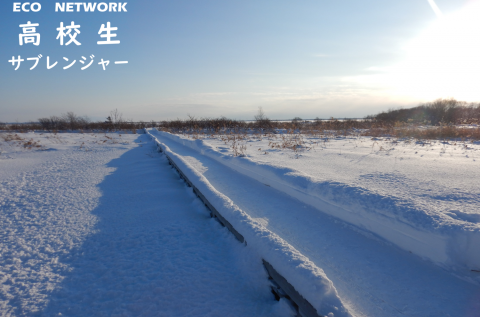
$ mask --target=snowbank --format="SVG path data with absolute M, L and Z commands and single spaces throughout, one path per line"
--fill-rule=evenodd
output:
M 303 202 L 312 206 L 325 213 L 343 220 L 357 227 L 372 233 L 392 243 L 405 250 L 432 261 L 440 266 L 458 269 L 480 270 L 480 226 L 473 222 L 444 222 L 437 213 L 420 210 L 413 205 L 397 197 L 378 194 L 350 184 L 330 181 L 322 181 L 291 168 L 273 166 L 267 162 L 257 162 L 245 157 L 235 157 L 218 152 L 213 147 L 201 140 L 191 140 L 151 129 L 150 133 L 178 142 L 203 154 L 243 174 L 259 181 L 298 199 Z
M 218 211 L 245 239 L 250 247 L 256 250 L 261 257 L 272 265 L 278 273 L 282 275 L 322 316 L 351 316 L 342 303 L 333 284 L 322 270 L 280 237 L 254 221 L 227 197 L 213 187 L 208 180 L 180 156 L 173 152 L 165 145 L 155 138 L 155 134 L 159 133 L 163 136 L 176 137 L 153 130 L 148 130 L 151 136 L 162 149 L 175 163 L 193 184 Z M 214 151 L 205 147 L 202 143 L 197 143 L 196 148 L 204 148 L 214 155 Z

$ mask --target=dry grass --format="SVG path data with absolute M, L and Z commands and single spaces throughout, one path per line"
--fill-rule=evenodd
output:
M 409 138 L 431 140 L 440 140 L 444 139 L 461 140 L 467 140 L 476 141 L 480 140 L 480 128 L 474 126 L 470 127 L 455 126 L 423 127 L 409 126 L 411 127 L 391 127 L 370 129 L 362 132 L 362 135 L 376 137 L 389 136 L 399 138 Z
M 0 133 L 0 139 L 8 145 L 14 147 L 20 147 L 29 150 L 42 150 L 46 148 L 44 146 L 40 144 L 40 141 L 34 141 L 33 139 L 29 139 L 23 138 L 17 134 L 12 134 L 8 133 L 6 134 Z
M 302 153 L 313 150 L 318 147 L 326 148 L 331 140 L 336 139 L 348 138 L 357 142 L 363 137 L 382 138 L 387 138 L 394 143 L 400 140 L 408 142 L 425 142 L 429 140 L 455 140 L 467 142 L 480 141 L 480 128 L 476 126 L 456 126 L 452 125 L 432 126 L 424 126 L 402 123 L 398 123 L 391 125 L 366 120 L 358 121 L 349 120 L 343 121 L 338 120 L 289 122 L 271 122 L 267 128 L 247 122 L 241 125 L 234 121 L 238 125 L 227 127 L 210 129 L 203 123 L 193 122 L 183 125 L 177 120 L 174 127 L 167 128 L 163 127 L 161 130 L 194 139 L 216 139 L 221 141 L 231 149 L 234 156 L 247 156 L 247 150 L 259 151 L 266 155 L 273 150 L 291 150 L 296 158 Z M 268 148 L 251 148 L 251 142 L 268 139 Z M 387 146 L 373 142 L 372 150 L 387 151 Z M 195 128 L 203 125 L 203 128 Z

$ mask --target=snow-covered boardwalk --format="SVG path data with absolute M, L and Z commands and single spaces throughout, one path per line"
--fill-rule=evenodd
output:
M 176 139 L 153 130 L 149 132 L 193 175 L 201 175 L 211 186 L 212 190 L 218 191 L 228 199 L 258 225 L 282 239 L 325 272 L 327 278 L 332 281 L 344 306 L 355 316 L 480 316 L 480 287 L 472 280 L 466 281 L 464 276 L 456 276 L 455 272 L 443 269 L 356 227 L 327 215 L 271 186 L 236 171 L 203 153 L 210 150 L 202 147 L 200 141 L 186 141 L 194 146 L 186 146 Z M 319 291 L 311 287 L 311 294 Z M 291 280 L 294 287 L 297 281 Z
M 35 136 L 27 135 L 41 142 L 48 151 L 28 152 L 9 144 L 3 144 L 0 164 L 0 316 L 289 316 L 292 311 L 284 301 L 276 302 L 270 292 L 267 276 L 258 256 L 238 242 L 229 232 L 210 217 L 209 213 L 171 167 L 146 135 L 112 135 L 108 136 L 86 134 Z

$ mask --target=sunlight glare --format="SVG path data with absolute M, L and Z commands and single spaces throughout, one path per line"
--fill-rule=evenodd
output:
M 477 1 L 450 15 L 445 15 L 432 25 L 406 47 L 408 56 L 405 62 L 393 68 L 389 75 L 387 80 L 397 93 L 406 96 L 424 99 L 432 99 L 453 97 L 459 100 L 472 101 L 480 101 L 480 2 Z

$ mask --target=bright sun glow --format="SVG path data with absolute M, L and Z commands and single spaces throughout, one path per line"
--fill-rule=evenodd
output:
M 480 2 L 475 2 L 467 6 L 460 11 L 450 15 L 445 15 L 427 29 L 417 38 L 406 47 L 408 56 L 405 62 L 393 68 L 386 77 L 381 76 L 384 83 L 391 87 L 396 95 L 430 100 L 438 98 L 447 98 L 452 97 L 459 100 L 474 101 L 480 101 Z

